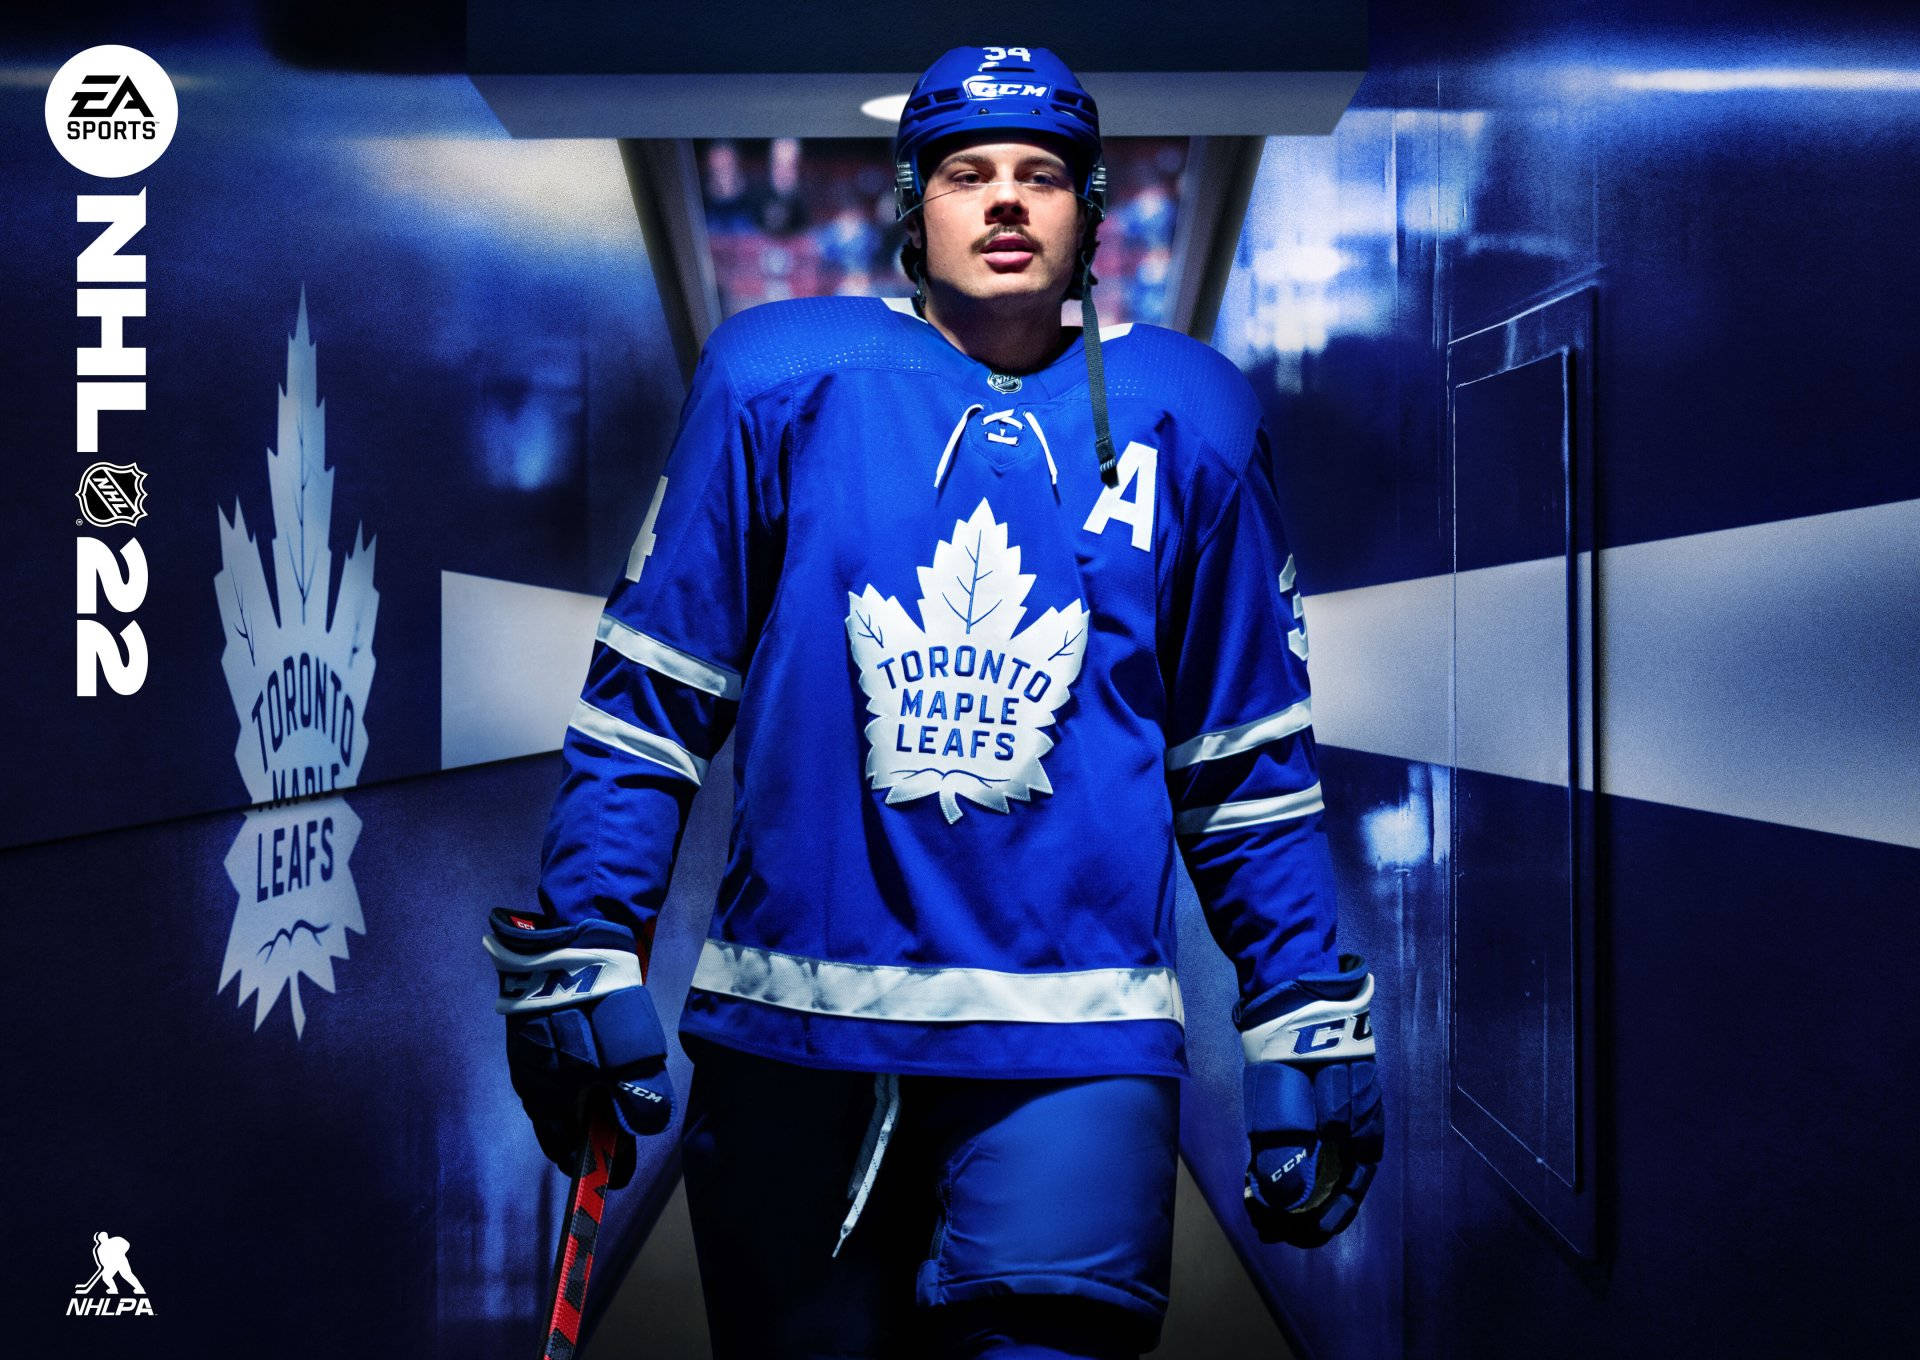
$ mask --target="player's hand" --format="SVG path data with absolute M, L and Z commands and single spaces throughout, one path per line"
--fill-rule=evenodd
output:
M 1308 1247 L 1322 1245 L 1351 1224 L 1382 1160 L 1384 1124 L 1369 1017 L 1373 981 L 1359 956 L 1342 955 L 1338 972 L 1304 976 L 1242 1019 L 1247 1060 L 1243 1097 L 1251 1151 L 1244 1196 L 1249 1215 L 1262 1241 Z
M 589 1096 L 605 1095 L 614 1114 L 619 1136 L 608 1185 L 616 1190 L 630 1181 L 636 1160 L 635 1138 L 661 1132 L 671 1123 L 672 1095 L 664 1037 L 651 996 L 642 984 L 631 932 L 617 923 L 599 920 L 541 929 L 505 910 L 494 910 L 485 944 L 500 976 L 500 996 L 495 1007 L 507 1018 L 507 1053 L 511 1078 L 546 1156 L 569 1175 L 575 1170 L 586 1131 Z

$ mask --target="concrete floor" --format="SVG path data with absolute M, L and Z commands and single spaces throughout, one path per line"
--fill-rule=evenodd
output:
M 1171 1305 L 1156 1360 L 1293 1360 L 1293 1355 L 1183 1164 L 1180 1171 L 1175 1221 L 1175 1264 Z M 709 1354 L 708 1336 L 683 1187 L 676 1190 L 613 1302 L 589 1352 L 601 1360 L 706 1360 Z

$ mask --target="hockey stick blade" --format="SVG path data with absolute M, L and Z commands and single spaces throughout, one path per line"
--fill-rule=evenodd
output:
M 576 1360 L 585 1300 L 603 1213 L 609 1175 L 616 1144 L 616 1133 L 610 1112 L 603 1107 L 592 1111 L 577 1171 L 572 1180 L 553 1278 L 553 1291 L 543 1343 L 542 1360 Z

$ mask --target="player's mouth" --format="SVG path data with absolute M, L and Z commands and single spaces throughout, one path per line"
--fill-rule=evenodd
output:
M 984 256 L 990 267 L 999 272 L 1010 272 L 1024 269 L 1037 251 L 1036 245 L 1027 238 L 1017 233 L 1003 232 L 991 237 L 982 248 Z

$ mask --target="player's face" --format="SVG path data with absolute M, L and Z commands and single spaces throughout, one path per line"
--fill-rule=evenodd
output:
M 965 146 L 944 156 L 926 180 L 920 223 L 925 234 L 914 233 L 925 250 L 930 281 L 980 301 L 1031 299 L 1060 300 L 1064 295 L 1076 261 L 1082 209 L 1065 161 L 1051 150 L 1034 143 L 1008 142 Z

